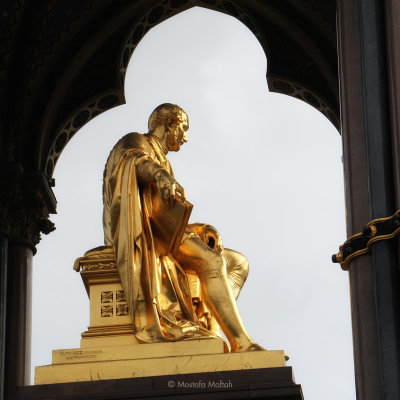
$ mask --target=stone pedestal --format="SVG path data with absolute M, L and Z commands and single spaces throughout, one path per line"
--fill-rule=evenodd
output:
M 160 376 L 179 374 L 199 373 L 213 371 L 226 371 L 243 370 L 285 366 L 285 357 L 283 351 L 269 351 L 238 353 L 224 353 L 224 342 L 220 339 L 204 339 L 177 342 L 133 345 L 96 347 L 53 351 L 53 363 L 49 366 L 36 367 L 35 385 L 69 382 L 75 382 L 137 377 Z
M 82 334 L 81 346 L 77 349 L 53 350 L 52 365 L 37 367 L 35 373 L 35 385 L 131 378 L 138 378 L 156 376 L 167 376 L 208 372 L 213 371 L 232 371 L 282 367 L 286 366 L 284 350 L 237 353 L 226 353 L 227 346 L 222 338 L 215 337 L 169 342 L 146 344 L 139 344 L 133 333 L 132 320 L 128 312 L 128 307 L 116 268 L 113 250 L 108 247 L 102 247 L 89 251 L 75 262 L 74 269 L 79 271 L 90 299 L 90 325 L 87 331 Z

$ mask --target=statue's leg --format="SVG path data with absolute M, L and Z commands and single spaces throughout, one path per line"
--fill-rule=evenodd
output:
M 198 237 L 191 237 L 183 242 L 179 249 L 176 259 L 185 270 L 189 272 L 195 272 L 199 277 L 205 302 L 230 342 L 232 351 L 262 350 L 262 348 L 254 343 L 247 333 L 244 327 L 239 313 L 234 295 L 229 284 L 226 268 L 225 261 L 223 257 L 211 249 Z
M 237 299 L 244 284 L 247 278 L 249 271 L 249 264 L 247 258 L 242 254 L 236 251 L 230 249 L 224 248 L 222 255 L 226 261 L 226 265 L 228 280 L 234 296 L 236 300 Z

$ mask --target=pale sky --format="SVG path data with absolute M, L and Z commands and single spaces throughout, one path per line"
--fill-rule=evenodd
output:
M 63 151 L 55 171 L 58 214 L 52 217 L 58 229 L 43 239 L 34 258 L 33 301 L 32 378 L 35 366 L 50 364 L 52 349 L 79 348 L 80 335 L 89 326 L 89 302 L 81 278 L 72 268 L 74 260 L 89 249 L 103 244 L 101 187 L 103 169 L 109 152 L 118 139 L 130 131 L 147 132 L 147 118 L 157 105 L 167 101 L 178 104 L 188 112 L 190 124 L 189 141 L 178 153 L 169 155 L 177 180 L 186 189 L 187 199 L 195 205 L 190 222 L 206 222 L 215 226 L 221 233 L 225 247 L 232 248 L 246 255 L 250 263 L 250 274 L 238 302 L 243 321 L 249 333 L 259 344 L 268 349 L 284 349 L 289 356 L 296 382 L 301 384 L 306 400 L 353 400 L 355 396 L 348 273 L 331 263 L 331 256 L 346 238 L 341 137 L 332 124 L 319 112 L 304 102 L 281 94 L 269 93 L 266 79 L 267 59 L 257 39 L 240 21 L 226 15 L 201 8 L 194 8 L 178 15 L 151 29 L 134 52 L 128 70 L 125 85 L 127 104 L 108 111 L 91 121 L 78 132 Z

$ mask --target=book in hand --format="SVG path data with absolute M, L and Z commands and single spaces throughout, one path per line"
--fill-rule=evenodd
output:
M 174 198 L 175 200 L 173 206 L 170 208 L 164 203 L 159 195 L 157 195 L 154 201 L 152 211 L 150 218 L 153 236 L 155 240 L 156 249 L 160 255 L 170 255 L 175 256 L 181 243 L 183 236 L 189 220 L 193 205 L 185 199 L 178 193 L 176 193 Z

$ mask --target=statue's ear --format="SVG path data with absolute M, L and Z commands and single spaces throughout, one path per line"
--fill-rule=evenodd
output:
M 173 124 L 174 126 L 172 119 L 168 119 L 166 122 L 166 124 L 165 124 L 168 131 L 172 131 L 173 129 Z

